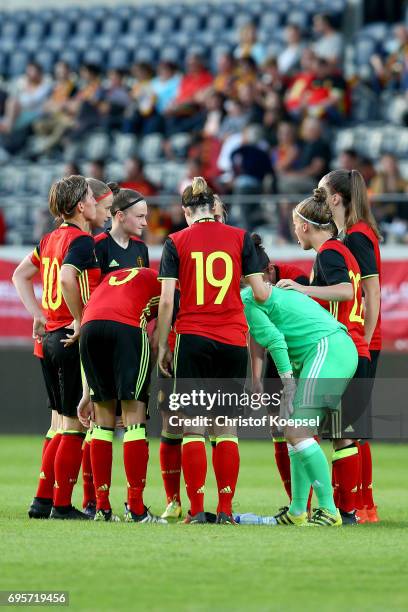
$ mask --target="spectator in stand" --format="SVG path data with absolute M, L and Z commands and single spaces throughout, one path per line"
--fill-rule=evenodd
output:
M 406 202 L 373 202 L 373 211 L 376 218 L 387 237 L 394 241 L 401 241 L 405 236 L 407 232 L 408 223 L 408 207 Z M 386 153 L 381 157 L 379 165 L 379 171 L 373 178 L 370 185 L 370 194 L 406 194 L 408 191 L 408 181 L 402 177 L 399 166 L 398 161 L 394 155 L 390 153 Z
M 225 110 L 224 106 L 225 98 L 221 93 L 214 91 L 209 91 L 206 97 L 205 104 L 205 122 L 203 127 L 202 134 L 205 137 L 212 137 L 217 138 L 219 135 L 221 124 L 225 115 Z
M 153 84 L 154 70 L 151 65 L 145 62 L 138 62 L 132 68 L 132 74 L 134 81 L 130 94 L 131 98 L 131 102 L 126 109 L 123 130 L 127 133 L 133 133 L 144 136 L 153 133 L 163 131 L 163 120 L 156 108 L 156 95 L 153 88 Z
M 63 171 L 63 177 L 68 177 L 74 175 L 82 175 L 81 169 L 77 163 L 73 161 L 70 161 L 66 163 L 66 164 Z
M 236 134 L 242 131 L 249 122 L 249 115 L 243 104 L 239 100 L 228 99 L 224 105 L 226 113 L 221 123 L 219 133 L 219 138 L 225 140 L 226 137 L 232 134 Z
M 279 55 L 277 59 L 277 64 L 279 71 L 282 75 L 290 75 L 295 73 L 300 67 L 300 62 L 303 48 L 301 28 L 295 24 L 289 24 L 285 29 L 285 39 L 286 45 L 284 50 Z
M 305 97 L 310 88 L 312 82 L 315 77 L 315 55 L 312 49 L 308 48 L 305 48 L 302 53 L 301 60 L 301 71 L 294 76 L 285 94 L 285 106 L 287 110 L 294 118 L 298 118 L 301 114 L 305 105 Z
M 338 162 L 338 168 L 343 169 L 350 171 L 354 169 L 359 169 L 360 163 L 360 157 L 355 149 L 349 148 L 351 149 L 346 149 L 340 152 Z
M 287 114 L 280 96 L 276 92 L 271 92 L 264 98 L 264 109 L 263 124 L 265 137 L 271 147 L 275 147 L 277 144 L 277 130 L 279 123 L 287 117 Z
M 203 58 L 198 53 L 192 53 L 187 57 L 186 64 L 186 73 L 181 80 L 177 96 L 167 108 L 165 115 L 166 117 L 166 133 L 169 135 L 180 132 L 185 132 L 202 129 L 204 120 L 204 115 L 199 111 L 202 111 L 206 93 L 213 81 L 213 76 L 205 67 Z
M 279 181 L 279 175 L 296 169 L 296 164 L 300 151 L 297 141 L 297 129 L 294 123 L 283 121 L 278 125 L 277 134 L 277 138 L 278 142 L 276 147 L 272 151 L 271 160 Z
M 123 180 L 120 184 L 121 188 L 137 191 L 147 197 L 156 195 L 158 192 L 158 186 L 154 185 L 146 176 L 144 170 L 144 164 L 141 158 L 137 156 L 131 156 L 125 163 L 125 175 Z
M 239 35 L 240 42 L 234 51 L 234 57 L 238 59 L 250 57 L 260 66 L 266 59 L 266 53 L 265 49 L 257 40 L 256 26 L 252 23 L 248 23 L 241 28 Z
M 106 163 L 104 159 L 95 159 L 90 162 L 89 166 L 88 175 L 93 178 L 105 183 L 107 183 L 106 172 Z
M 376 79 L 375 84 L 376 89 L 381 89 L 385 88 L 397 91 L 401 89 L 408 48 L 408 28 L 402 24 L 398 24 L 393 31 L 394 39 L 385 43 L 385 53 L 376 53 L 369 59 Z
M 288 79 L 280 73 L 278 66 L 278 61 L 274 58 L 270 58 L 262 65 L 260 77 L 256 83 L 256 88 L 260 96 L 264 97 L 271 93 L 276 93 L 282 96 L 285 92 L 288 85 Z
M 177 96 L 181 80 L 181 76 L 175 64 L 169 61 L 161 61 L 157 67 L 157 76 L 154 77 L 151 82 L 151 88 L 155 96 L 155 103 L 156 109 L 159 114 L 165 113 L 168 108 Z
M 343 54 L 344 44 L 343 37 L 335 28 L 329 15 L 322 14 L 314 15 L 313 22 L 313 29 L 318 38 L 313 47 L 315 54 L 319 57 L 325 59 L 334 67 L 338 67 L 341 63 Z
M 43 109 L 43 117 L 33 123 L 34 131 L 39 135 L 45 138 L 38 153 L 47 153 L 60 143 L 63 136 L 68 129 L 72 127 L 74 122 L 72 116 L 67 112 L 68 108 L 67 103 L 75 94 L 77 90 L 76 79 L 68 63 L 60 61 L 55 65 L 54 74 L 54 86 L 50 97 L 45 103 Z
M 79 87 L 76 94 L 66 102 L 66 107 L 73 120 L 73 127 L 69 133 L 69 140 L 74 141 L 81 138 L 88 132 L 100 125 L 100 120 L 99 105 L 102 99 L 103 91 L 101 81 L 101 69 L 96 65 L 88 63 L 81 66 Z
M 126 72 L 120 69 L 113 69 L 108 72 L 108 81 L 102 92 L 102 99 L 99 107 L 99 111 L 101 115 L 101 125 L 107 130 L 116 130 L 122 127 L 125 110 L 130 102 L 130 97 L 128 89 L 124 83 Z
M 236 63 L 232 54 L 228 52 L 223 52 L 218 56 L 217 60 L 216 75 L 213 82 L 214 89 L 225 96 L 234 97 L 236 93 L 237 68 Z
M 260 104 L 257 95 L 255 84 L 248 83 L 238 85 L 237 99 L 242 105 L 247 118 L 248 123 L 257 124 L 261 124 L 263 119 L 263 108 Z
M 279 178 L 279 192 L 282 193 L 302 194 L 310 192 L 316 185 L 322 176 L 329 171 L 329 162 L 331 158 L 331 154 L 329 146 L 322 136 L 322 124 L 318 119 L 307 117 L 303 122 L 301 129 L 301 133 L 302 141 L 300 147 L 300 152 L 296 162 L 297 169 L 282 173 Z
M 28 128 L 36 120 L 43 114 L 45 104 L 51 92 L 52 86 L 51 82 L 44 76 L 43 71 L 40 65 L 34 62 L 28 62 L 26 69 L 25 74 L 17 83 L 16 88 L 6 100 L 4 117 L 0 125 L 0 131 L 4 133 L 9 133 Z
M 269 191 L 275 191 L 274 186 L 274 172 L 272 167 L 270 158 L 267 152 L 267 144 L 263 139 L 263 131 L 261 126 L 257 125 L 249 125 L 245 129 L 242 135 L 242 144 L 231 154 L 231 158 L 233 173 L 232 190 L 234 194 L 258 194 L 263 192 L 264 186 L 264 182 L 268 176 L 271 180 L 271 186 Z M 253 204 L 243 206 L 242 211 L 248 228 L 252 229 L 264 222 L 259 203 L 251 203 Z
M 344 120 L 349 111 L 349 102 L 346 82 L 337 69 L 335 71 L 332 66 L 326 59 L 320 58 L 316 58 L 314 62 L 314 77 L 304 95 L 301 105 L 301 110 L 307 115 L 326 119 L 329 123 L 337 125 L 341 124 Z
M 371 182 L 376 175 L 376 171 L 374 163 L 370 158 L 366 157 L 361 157 L 360 160 L 359 168 L 358 168 L 360 172 L 363 177 L 368 189 L 371 187 Z

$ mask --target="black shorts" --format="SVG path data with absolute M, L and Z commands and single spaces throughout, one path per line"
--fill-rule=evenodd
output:
M 96 402 L 116 400 L 137 400 L 148 404 L 148 389 L 150 381 L 150 347 L 147 333 L 136 327 L 113 321 L 88 321 L 82 328 L 81 333 L 80 348 L 81 360 L 90 390 L 91 399 Z
M 222 343 L 206 337 L 192 334 L 178 334 L 177 336 L 174 354 L 174 367 L 175 379 L 172 390 L 177 393 L 191 392 L 191 390 L 200 388 L 210 393 L 218 390 L 218 385 L 213 380 L 222 379 L 223 392 L 232 391 L 239 393 L 243 391 L 243 386 L 246 378 L 248 355 L 247 346 L 244 347 Z M 182 409 L 183 413 L 190 416 L 202 413 L 201 406 L 196 409 L 192 406 Z
M 43 350 L 44 356 L 41 360 L 42 368 L 48 396 L 51 407 L 64 416 L 73 418 L 77 416 L 77 407 L 82 396 L 82 386 L 79 349 L 78 342 L 65 348 L 61 341 L 68 335 L 72 335 L 72 329 L 61 328 L 55 331 L 46 333 L 43 339 Z

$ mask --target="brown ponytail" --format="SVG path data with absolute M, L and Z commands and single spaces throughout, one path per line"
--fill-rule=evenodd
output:
M 214 204 L 214 195 L 212 190 L 208 187 L 207 183 L 203 177 L 194 177 L 191 185 L 185 188 L 182 195 L 182 205 L 185 207 L 190 207 L 193 209 L 210 207 L 213 208 Z
M 322 180 L 323 185 L 326 187 L 331 195 L 337 193 L 342 197 L 342 201 L 345 209 L 345 229 L 347 230 L 360 221 L 363 221 L 371 227 L 378 239 L 381 239 L 381 235 L 371 210 L 365 182 L 359 171 L 354 169 L 350 171 L 339 169 L 331 172 L 325 175 Z

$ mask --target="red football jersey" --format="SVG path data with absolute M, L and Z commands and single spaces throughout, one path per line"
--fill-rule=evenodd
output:
M 157 277 L 157 272 L 148 268 L 130 268 L 115 271 L 105 276 L 99 286 L 95 289 L 84 310 L 82 321 L 82 326 L 89 321 L 100 320 L 114 321 L 145 329 L 148 321 L 157 315 L 158 304 L 160 299 L 161 287 Z
M 63 298 L 60 280 L 60 271 L 63 264 L 71 265 L 78 270 L 78 282 L 82 300 L 85 304 L 94 288 L 98 285 L 100 278 L 100 269 L 97 262 L 94 250 L 94 242 L 92 237 L 75 225 L 64 222 L 60 227 L 43 237 L 39 244 L 34 250 L 31 256 L 31 262 L 39 268 L 43 287 L 42 302 L 42 308 L 45 314 L 47 321 L 45 329 L 51 331 L 71 325 L 73 318 Z
M 360 265 L 362 278 L 367 278 L 376 274 L 379 276 L 380 288 L 381 286 L 381 258 L 379 245 L 379 241 L 375 233 L 369 225 L 363 221 L 360 221 L 352 226 L 347 232 L 345 242 L 348 247 L 353 253 Z M 373 247 L 376 265 L 376 270 L 371 270 L 368 265 L 367 269 L 363 262 L 360 263 L 361 252 L 353 249 L 352 241 L 349 242 L 348 237 L 359 233 L 364 236 L 371 242 Z M 369 346 L 370 350 L 381 350 L 382 345 L 381 324 L 381 308 L 380 310 L 376 326 Z
M 348 248 L 340 240 L 327 240 L 321 247 L 318 252 L 320 254 L 325 251 L 330 250 L 336 251 L 343 257 L 353 289 L 354 298 L 343 302 L 335 301 L 316 300 L 325 308 L 341 323 L 345 325 L 356 346 L 359 355 L 370 358 L 370 354 L 368 346 L 364 336 L 364 318 L 363 303 L 361 285 L 361 273 L 357 261 Z
M 302 284 L 308 284 L 308 277 L 306 273 L 302 269 L 297 266 L 290 264 L 275 264 L 276 275 L 276 279 L 277 283 L 280 279 L 289 279 L 293 280 Z
M 176 326 L 176 333 L 200 335 L 223 343 L 246 347 L 247 326 L 240 294 L 240 279 L 242 275 L 248 276 L 260 272 L 254 245 L 248 233 L 243 230 L 220 223 L 211 219 L 203 219 L 194 223 L 189 227 L 169 236 L 162 255 L 159 279 L 172 278 L 179 280 L 180 292 L 180 309 L 177 315 Z

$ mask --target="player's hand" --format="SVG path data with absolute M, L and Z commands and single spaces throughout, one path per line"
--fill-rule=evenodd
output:
M 295 290 L 302 292 L 303 287 L 304 286 L 291 279 L 280 279 L 276 285 L 276 287 L 284 289 L 288 289 Z
M 79 320 L 74 320 L 72 326 L 73 324 L 73 334 L 71 335 L 66 334 L 66 339 L 59 340 L 62 344 L 63 343 L 65 348 L 73 344 L 79 339 L 80 333 L 80 328 L 81 324 Z
M 93 404 L 88 395 L 82 397 L 77 408 L 77 412 L 78 418 L 82 426 L 88 429 L 91 424 L 91 422 L 95 420 L 95 416 Z
M 173 355 L 167 345 L 166 347 L 159 346 L 158 353 L 158 363 L 160 370 L 165 377 L 172 378 L 173 362 Z
M 293 401 L 296 393 L 296 381 L 292 376 L 287 378 L 282 378 L 283 388 L 280 405 L 280 418 L 286 419 L 290 418 L 294 411 L 293 405 Z
M 41 340 L 45 333 L 45 329 L 46 319 L 42 314 L 41 316 L 35 317 L 34 316 L 33 323 L 33 328 L 32 337 L 38 341 L 41 342 Z
M 264 388 L 262 380 L 258 379 L 253 379 L 252 384 L 252 392 L 253 394 L 257 393 L 258 394 L 262 394 L 264 390 Z

